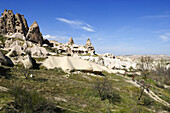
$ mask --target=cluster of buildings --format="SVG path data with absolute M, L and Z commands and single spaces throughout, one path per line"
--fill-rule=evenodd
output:
M 85 55 L 90 54 L 88 55 L 93 55 L 95 54 L 95 50 L 94 47 L 91 42 L 89 38 L 88 39 L 85 46 L 83 45 L 79 45 L 75 44 L 72 37 L 68 40 L 70 41 L 66 43 L 60 43 L 56 41 L 53 40 L 49 42 L 53 44 L 53 47 L 52 48 L 57 50 L 57 53 L 65 53 L 69 55 L 77 54 L 80 55 Z

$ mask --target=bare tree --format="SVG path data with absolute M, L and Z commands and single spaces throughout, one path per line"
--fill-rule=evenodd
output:
M 153 67 L 153 59 L 151 57 L 147 56 L 142 56 L 139 60 L 138 64 L 137 64 L 139 68 L 140 69 L 141 69 L 143 75 L 145 75 L 145 78 L 148 73 L 148 71 L 152 69 Z
M 97 92 L 99 95 L 101 100 L 105 100 L 108 99 L 110 103 L 120 102 L 121 97 L 120 96 L 120 95 L 116 93 L 116 91 L 112 86 L 112 82 L 106 77 L 102 78 L 104 79 L 97 80 L 97 82 L 95 84 L 94 88 Z
M 95 89 L 98 93 L 102 101 L 103 99 L 104 101 L 104 96 L 103 95 L 107 92 L 108 92 L 113 89 L 110 81 L 109 81 L 107 77 L 104 77 L 104 78 L 100 80 L 98 79 L 94 87 Z
M 138 65 L 141 70 L 144 71 L 148 70 L 152 68 L 153 60 L 151 57 L 148 56 L 144 57 L 146 56 L 142 56 L 139 60 L 139 61 Z

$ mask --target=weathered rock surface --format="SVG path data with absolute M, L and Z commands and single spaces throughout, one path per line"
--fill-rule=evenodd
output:
M 22 60 L 22 62 L 25 68 L 28 69 L 34 68 L 36 64 L 35 65 L 35 61 L 34 63 L 33 60 L 30 55 L 27 55 L 25 59 Z
M 25 37 L 28 31 L 28 27 L 26 19 L 23 17 L 25 16 L 17 13 L 16 14 L 15 16 L 12 11 L 13 10 L 8 10 L 8 11 L 5 9 L 4 13 L 1 14 L 0 21 L 0 34 L 4 34 L 15 33 L 21 33 L 25 35 Z
M 95 54 L 95 50 L 89 38 L 88 39 L 85 46 L 87 49 L 89 53 L 91 53 Z
M 0 50 L 0 63 L 3 65 L 9 66 L 13 66 L 14 64 L 13 63 L 7 56 L 3 55 L 3 54 Z
M 64 71 L 69 72 L 74 70 L 79 71 L 93 72 L 96 73 L 102 73 L 102 71 L 105 71 L 109 73 L 114 73 L 115 71 L 106 67 L 107 66 L 102 66 L 95 63 L 91 62 L 81 59 L 73 57 L 61 57 L 51 56 L 45 60 L 42 65 L 46 67 L 47 69 L 62 68 Z
M 7 10 L 5 9 L 4 13 L 1 14 L 0 21 L 0 34 L 3 35 L 4 35 L 10 38 L 20 38 L 24 40 L 28 40 L 33 42 L 35 43 L 39 43 L 41 46 L 43 43 L 43 37 L 41 33 L 38 25 L 37 22 L 33 21 L 35 22 L 30 26 L 30 28 L 28 27 L 27 22 L 23 15 L 22 15 L 18 13 L 17 12 L 14 16 L 14 13 L 11 11 L 13 10 Z M 45 42 L 47 42 L 46 40 Z
M 43 44 L 43 40 L 42 33 L 41 33 L 38 25 L 36 21 L 34 21 L 34 22 L 30 27 L 28 32 L 26 36 L 26 40 L 33 41 L 31 42 L 39 43 L 41 46 Z
M 48 53 L 48 52 L 44 47 L 40 47 L 37 45 L 33 45 L 33 47 L 27 49 L 27 51 L 31 53 L 32 56 L 39 57 L 46 57 Z
M 13 43 L 10 48 L 11 48 L 11 50 L 8 54 L 7 52 L 7 56 L 12 57 L 24 55 L 26 53 L 22 50 L 24 49 L 18 44 L 20 42 L 16 41 L 14 42 Z

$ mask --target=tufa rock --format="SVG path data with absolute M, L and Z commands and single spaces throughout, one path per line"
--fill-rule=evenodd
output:
M 17 41 L 13 42 L 13 44 L 11 46 L 11 50 L 8 54 L 7 52 L 7 56 L 12 57 L 24 55 L 26 53 L 22 50 L 24 49 L 20 46 L 18 41 Z
M 38 25 L 36 21 L 34 21 L 34 22 L 30 27 L 28 32 L 26 36 L 26 40 L 27 40 L 37 43 L 41 45 L 43 44 L 43 40 L 42 33 L 41 33 Z
M 17 13 L 15 16 L 12 11 L 13 10 L 7 10 L 5 9 L 4 13 L 1 14 L 0 21 L 0 34 L 4 34 L 15 33 L 19 33 L 24 34 L 25 37 L 28 31 L 28 27 L 27 22 L 23 15 Z
M 22 59 L 23 66 L 24 64 L 25 69 L 30 69 L 34 68 L 36 64 L 33 60 L 29 54 L 28 54 L 26 58 L 23 60 Z
M 74 43 L 72 36 L 71 38 L 70 38 L 68 43 L 71 45 L 75 44 Z
M 3 54 L 0 50 L 0 64 L 8 66 L 13 66 L 14 65 L 12 61 L 10 60 L 11 59 L 6 56 L 4 55 Z
M 27 51 L 30 52 L 32 56 L 45 57 L 48 55 L 48 51 L 43 47 L 39 47 L 38 45 L 33 45 L 33 47 L 32 48 L 28 48 Z
M 95 54 L 95 51 L 93 46 L 89 38 L 88 39 L 85 46 L 87 49 L 88 53 L 92 53 Z

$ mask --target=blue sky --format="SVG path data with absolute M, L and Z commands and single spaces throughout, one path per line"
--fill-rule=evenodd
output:
M 116 55 L 121 55 L 144 54 L 163 54 L 170 55 L 170 0 L 34 0 L 30 0 L 26 1 L 22 0 L 0 0 L 0 10 L 1 14 L 5 9 L 11 9 L 14 13 L 18 13 L 23 14 L 27 21 L 29 26 L 34 22 L 32 21 L 37 21 L 40 27 L 40 29 L 44 37 L 49 39 L 56 40 L 62 43 L 66 43 L 70 37 L 73 37 L 75 43 L 78 44 L 85 45 L 87 38 L 91 38 L 90 39 L 95 48 L 97 53 L 105 53 L 109 52 Z

